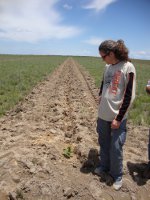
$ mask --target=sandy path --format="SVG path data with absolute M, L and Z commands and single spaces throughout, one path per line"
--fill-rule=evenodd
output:
M 149 193 L 150 181 L 142 178 L 139 169 L 141 170 L 146 166 L 143 164 L 147 159 L 147 149 L 148 127 L 134 127 L 129 123 L 128 137 L 125 147 L 124 155 L 125 159 L 124 164 L 124 183 L 122 189 L 116 193 L 113 188 L 100 181 L 98 177 L 92 173 L 98 161 L 98 152 L 99 148 L 97 142 L 97 134 L 95 130 L 97 113 L 96 95 L 91 79 L 79 66 L 72 58 L 68 59 L 60 66 L 44 81 L 35 87 L 31 93 L 21 104 L 17 105 L 16 109 L 10 112 L 0 120 L 0 200 L 8 199 L 13 200 L 21 199 L 28 200 L 63 200 L 67 199 L 78 200 L 97 200 L 101 199 L 106 200 L 146 200 L 150 199 Z M 65 158 L 62 151 L 67 147 L 71 147 L 72 153 L 69 159 Z

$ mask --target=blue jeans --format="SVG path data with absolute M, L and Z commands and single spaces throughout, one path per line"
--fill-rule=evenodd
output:
M 126 119 L 122 121 L 119 128 L 117 129 L 111 129 L 111 122 L 106 121 L 99 118 L 98 117 L 97 123 L 98 141 L 99 141 L 100 149 L 100 165 L 101 169 L 105 171 L 110 173 L 110 175 L 114 178 L 115 182 L 117 179 L 118 181 L 122 179 L 123 169 L 123 146 L 125 142 L 126 138 Z

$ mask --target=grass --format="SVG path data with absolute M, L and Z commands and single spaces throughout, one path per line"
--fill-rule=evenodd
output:
M 104 63 L 100 58 L 96 57 L 76 57 L 78 56 L 74 57 L 74 59 L 75 59 L 84 67 L 88 70 L 93 77 L 94 77 L 96 86 L 97 86 L 98 88 L 101 83 L 101 81 L 103 74 L 105 64 Z
M 19 101 L 23 99 L 25 95 L 29 93 L 29 92 L 38 82 L 42 80 L 67 58 L 67 56 L 48 56 L 18 55 L 0 55 L 0 116 L 2 116 L 6 111 L 10 109 Z M 141 125 L 150 125 L 150 97 L 145 91 L 145 87 L 147 82 L 150 78 L 150 61 L 146 60 L 131 60 L 135 66 L 137 75 L 137 81 L 136 98 L 131 109 L 129 113 L 129 118 L 134 124 Z M 94 76 L 96 86 L 99 87 L 103 74 L 105 63 L 100 58 L 96 57 L 84 57 L 74 56 L 73 58 L 75 59 L 90 72 L 91 76 Z
M 0 55 L 0 116 L 4 114 L 7 110 L 11 109 L 18 101 L 22 100 L 25 95 L 40 81 L 42 80 L 49 74 L 60 64 L 67 58 L 63 56 L 38 56 L 28 55 L 24 56 L 20 55 Z
M 150 78 L 150 61 L 148 60 L 137 60 L 133 59 L 132 61 L 136 69 L 137 80 L 136 81 L 136 98 L 129 113 L 129 119 L 132 120 L 133 123 L 137 125 L 150 125 L 150 95 L 147 94 L 145 90 L 145 89 L 147 82 Z M 96 86 L 99 87 L 103 74 L 105 64 L 102 60 L 102 59 L 94 57 L 74 57 L 78 62 L 88 70 L 93 77 L 94 77 Z

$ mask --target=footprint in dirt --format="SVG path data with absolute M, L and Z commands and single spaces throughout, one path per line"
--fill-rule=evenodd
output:
M 8 196 L 5 192 L 0 190 L 0 200 L 8 200 Z
M 147 188 L 143 187 L 139 189 L 137 193 L 137 200 L 150 200 L 150 193 Z
M 101 194 L 101 198 L 99 199 L 106 200 L 132 200 L 130 195 L 125 193 L 112 192 L 110 193 L 104 192 Z

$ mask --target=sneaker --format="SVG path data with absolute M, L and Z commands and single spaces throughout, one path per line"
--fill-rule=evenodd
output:
M 114 181 L 113 177 L 109 174 L 107 174 L 106 179 L 106 185 L 111 186 L 112 186 Z
M 106 182 L 107 178 L 106 180 L 107 176 L 107 173 L 104 171 L 103 171 L 101 167 L 98 167 L 94 170 L 94 174 L 98 175 L 99 177 L 100 175 L 100 182 Z
M 122 186 L 122 178 L 120 181 L 116 181 L 113 183 L 113 187 L 115 190 L 119 190 Z
M 105 173 L 104 172 L 101 167 L 97 167 L 94 171 L 94 175 L 95 173 L 96 175 L 101 176 L 101 174 Z

